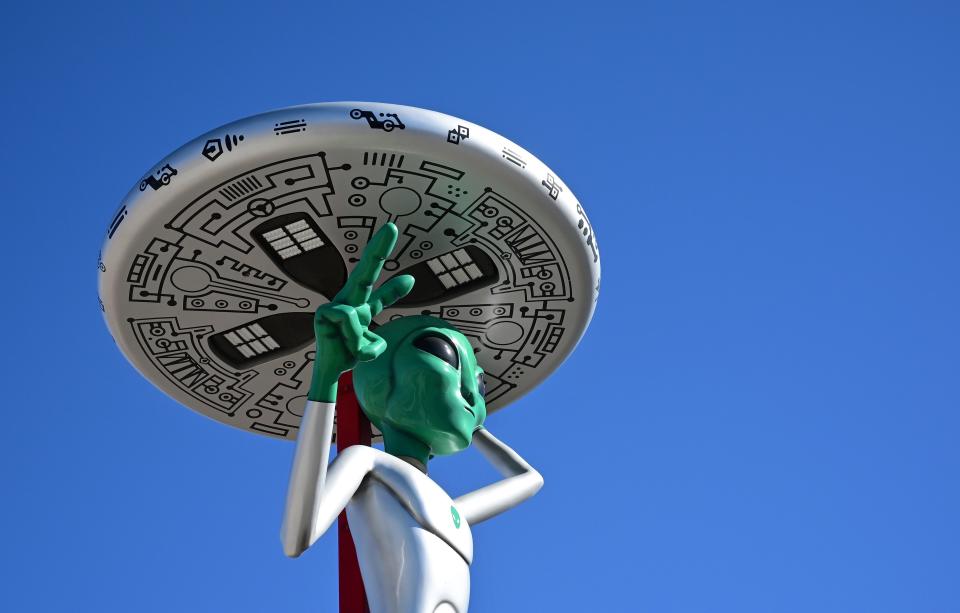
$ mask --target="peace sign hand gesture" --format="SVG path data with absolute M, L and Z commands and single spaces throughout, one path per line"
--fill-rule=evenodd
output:
M 409 293 L 414 285 L 414 278 L 408 274 L 392 278 L 374 291 L 373 287 L 379 277 L 384 262 L 395 247 L 398 235 L 397 227 L 392 223 L 386 223 L 373 237 L 365 249 L 358 264 L 333 300 L 317 309 L 314 320 L 317 349 L 309 400 L 335 403 L 337 382 L 342 373 L 352 369 L 360 362 L 374 359 L 386 349 L 385 340 L 369 330 L 370 320 L 384 309 Z

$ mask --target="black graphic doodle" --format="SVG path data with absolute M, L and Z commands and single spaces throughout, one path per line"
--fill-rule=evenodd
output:
M 374 112 L 360 109 L 352 109 L 350 112 L 350 117 L 356 120 L 365 119 L 370 127 L 374 129 L 378 129 L 389 132 L 396 128 L 403 130 L 406 126 L 402 122 L 397 114 L 391 113 L 386 114 L 382 113 L 375 114 Z M 385 119 L 377 119 L 378 115 Z
M 598 262 L 599 258 L 598 249 L 592 227 L 584 212 L 582 207 L 579 202 L 576 205 L 576 210 L 579 217 L 578 222 L 578 227 L 585 238 L 585 242 L 592 252 L 594 262 Z M 599 285 L 597 288 L 597 293 L 599 290 Z
M 291 134 L 305 131 L 307 124 L 305 120 L 301 119 L 293 120 L 276 123 L 275 122 L 273 130 L 276 136 L 287 134 Z
M 522 169 L 526 167 L 526 161 L 516 152 L 507 147 L 504 147 L 501 153 L 501 157 L 513 164 L 514 164 Z
M 274 217 L 254 228 L 251 233 L 258 244 L 280 270 L 284 271 L 290 279 L 331 299 L 340 289 L 347 279 L 347 272 L 339 252 L 331 243 L 313 219 L 306 212 L 296 212 Z
M 404 154 L 388 153 L 384 152 L 382 153 L 374 151 L 365 151 L 363 155 L 363 165 L 398 167 L 403 167 Z
M 201 152 L 203 156 L 212 162 L 221 156 L 226 151 L 232 151 L 238 144 L 244 140 L 244 135 L 235 135 L 227 134 L 222 138 L 214 138 L 207 140 Z
M 161 373 L 185 394 L 220 412 L 232 417 L 252 394 L 242 386 L 254 377 L 254 373 L 235 375 L 219 366 L 207 356 L 202 345 L 198 341 L 211 332 L 211 327 L 182 328 L 176 317 L 128 320 L 143 353 Z
M 547 190 L 549 196 L 554 200 L 558 198 L 563 189 L 552 174 L 548 173 L 545 179 L 540 182 Z
M 108 238 L 113 238 L 114 235 L 127 215 L 127 209 L 125 205 L 122 205 L 121 207 L 114 217 L 108 229 L 107 234 Z
M 459 145 L 461 142 L 469 137 L 470 132 L 468 126 L 458 125 L 457 127 L 448 131 L 447 138 L 447 142 Z
M 314 339 L 312 323 L 314 315 L 308 311 L 298 313 L 285 313 L 268 316 L 251 323 L 241 325 L 229 330 L 211 336 L 209 340 L 212 351 L 231 366 L 239 369 L 251 367 L 280 355 L 286 355 L 297 349 L 310 344 Z
M 142 180 L 139 186 L 139 191 L 145 191 L 148 185 L 155 191 L 170 183 L 172 177 L 178 174 L 178 171 L 169 164 L 165 164 L 162 168 L 146 178 Z
M 462 330 L 486 364 L 489 402 L 493 403 L 550 364 L 548 357 L 567 339 L 567 313 L 577 296 L 568 267 L 552 237 L 524 208 L 492 187 L 476 186 L 465 171 L 438 160 L 391 152 L 357 151 L 353 159 L 330 162 L 324 153 L 290 157 L 249 169 L 205 190 L 172 212 L 162 231 L 145 242 L 130 260 L 126 278 L 128 305 L 148 305 L 152 314 L 128 320 L 144 356 L 185 397 L 243 428 L 279 437 L 294 438 L 310 378 L 313 310 L 337 291 L 373 232 L 386 221 L 395 221 L 401 229 L 397 247 L 384 266 L 385 277 L 410 273 L 418 279 L 413 292 L 378 319 L 421 313 L 443 317 Z M 356 109 L 372 128 L 388 131 L 402 126 L 398 116 L 368 117 Z M 522 168 L 527 163 L 505 147 L 503 159 Z M 579 210 L 585 240 L 594 248 L 589 223 Z M 217 330 L 207 324 L 211 310 L 219 313 Z M 122 220 L 122 210 L 110 225 L 114 232 Z

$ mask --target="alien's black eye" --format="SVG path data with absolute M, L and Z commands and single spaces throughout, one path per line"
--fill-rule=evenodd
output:
M 478 392 L 481 397 L 485 397 L 486 390 L 485 381 L 482 373 L 477 374 L 477 388 Z
M 459 368 L 459 356 L 457 350 L 445 336 L 437 333 L 426 333 L 415 340 L 413 345 L 419 349 L 435 356 L 446 362 L 455 368 Z

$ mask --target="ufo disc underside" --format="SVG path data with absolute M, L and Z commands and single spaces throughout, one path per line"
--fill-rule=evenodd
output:
M 396 223 L 401 233 L 396 247 L 380 279 L 411 273 L 417 281 L 410 295 L 375 319 L 378 324 L 403 315 L 428 314 L 450 321 L 470 339 L 486 375 L 488 412 L 502 408 L 541 382 L 570 354 L 590 321 L 599 287 L 599 255 L 592 229 L 579 202 L 555 173 L 521 147 L 475 124 L 439 113 L 400 105 L 351 102 L 309 105 L 278 110 L 231 123 L 192 141 L 160 162 L 132 188 L 111 220 L 99 260 L 99 300 L 110 332 L 125 356 L 149 380 L 187 407 L 229 425 L 266 435 L 294 440 L 306 398 L 314 356 L 312 313 L 337 293 L 373 233 L 385 222 Z

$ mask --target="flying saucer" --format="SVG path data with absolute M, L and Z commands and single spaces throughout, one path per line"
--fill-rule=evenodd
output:
M 265 435 L 294 439 L 307 393 L 314 354 L 311 314 L 339 290 L 373 232 L 387 221 L 397 224 L 401 235 L 380 279 L 410 273 L 417 279 L 412 293 L 376 318 L 379 324 L 409 314 L 431 314 L 455 324 L 471 341 L 486 375 L 488 412 L 499 410 L 540 383 L 570 354 L 590 322 L 599 286 L 599 255 L 592 229 L 579 202 L 554 172 L 518 145 L 473 123 L 429 110 L 381 103 L 347 102 L 290 107 L 237 121 L 202 136 L 166 157 L 135 183 L 109 224 L 99 263 L 99 296 L 107 326 L 124 355 L 149 380 L 187 407 L 226 424 Z

